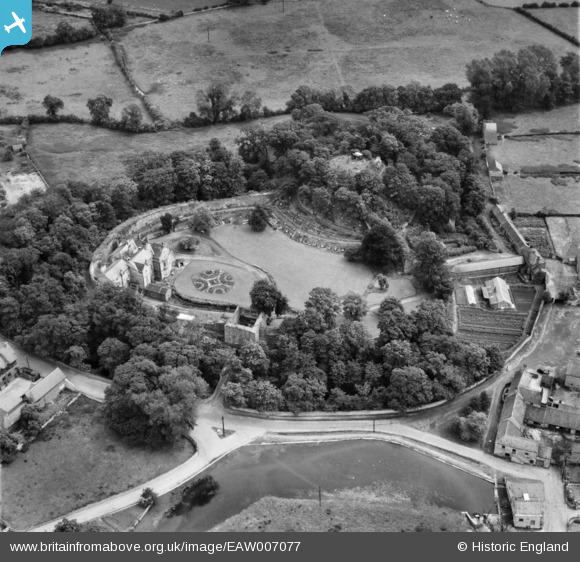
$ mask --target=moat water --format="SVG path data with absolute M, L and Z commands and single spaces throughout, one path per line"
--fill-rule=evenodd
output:
M 207 475 L 212 476 L 220 487 L 205 505 L 196 505 L 171 517 L 164 517 L 157 526 L 157 531 L 205 531 L 233 516 L 263 497 L 270 496 L 289 498 L 318 497 L 318 486 L 323 494 L 337 490 L 370 486 L 377 483 L 388 482 L 390 488 L 403 493 L 418 503 L 426 502 L 459 511 L 488 512 L 493 508 L 493 484 L 422 454 L 398 445 L 378 441 L 355 440 L 315 444 L 298 444 L 244 447 L 232 453 L 199 475 L 195 480 Z

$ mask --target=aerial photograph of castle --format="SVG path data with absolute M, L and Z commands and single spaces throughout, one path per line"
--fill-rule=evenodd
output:
M 460 532 L 580 532 L 580 2 L 501 0 L 18 0 L 0 7 L 0 235 L 0 532 Z

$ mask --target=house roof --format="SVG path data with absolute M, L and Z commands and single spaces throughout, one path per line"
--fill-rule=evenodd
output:
M 129 267 L 128 263 L 122 258 L 119 258 L 116 262 L 112 264 L 109 268 L 105 270 L 104 275 L 109 279 L 115 281 L 117 280 L 119 276 L 123 274 L 123 272 L 127 271 Z
M 550 407 L 541 407 L 529 406 L 526 410 L 525 418 L 527 421 L 570 429 L 580 430 L 580 410 L 568 405 L 560 404 L 558 408 Z
M 158 294 L 162 294 L 164 295 L 171 291 L 171 287 L 170 286 L 152 283 L 150 283 L 145 289 L 146 292 L 149 292 Z
M 9 365 L 17 361 L 16 355 L 12 347 L 7 343 L 2 342 L 0 345 L 0 369 L 4 369 Z
M 170 247 L 165 244 L 153 243 L 151 245 L 153 256 L 154 257 L 158 259 L 163 257 L 167 257 L 170 255 L 171 251 Z
M 51 391 L 65 380 L 65 376 L 61 369 L 57 367 L 48 375 L 44 378 L 40 380 L 35 384 L 24 394 L 30 402 L 34 403 L 39 401 Z
M 543 514 L 545 497 L 543 482 L 537 480 L 514 478 L 506 478 L 505 481 L 508 495 L 514 514 L 529 515 Z
M 150 250 L 146 247 L 140 249 L 131 259 L 131 261 L 138 265 L 141 264 L 145 264 L 152 258 L 152 254 Z
M 465 285 L 464 288 L 465 293 L 468 304 L 475 304 L 477 303 L 473 287 L 470 285 Z
M 10 412 L 22 402 L 22 396 L 29 390 L 32 385 L 32 382 L 24 378 L 16 377 L 5 387 L 0 392 L 0 410 L 6 412 Z
M 489 296 L 489 300 L 491 305 L 497 304 L 506 303 L 513 307 L 513 304 L 509 287 L 503 279 L 499 277 L 495 277 L 485 283 L 485 287 Z
M 491 212 L 506 232 L 511 242 L 515 244 L 518 248 L 523 247 L 528 247 L 526 240 L 509 217 L 503 208 L 499 204 L 492 207 Z

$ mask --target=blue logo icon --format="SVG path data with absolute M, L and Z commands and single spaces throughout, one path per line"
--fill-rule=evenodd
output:
M 13 45 L 23 45 L 29 42 L 32 36 L 32 0 L 0 0 L 0 53 L 5 47 Z

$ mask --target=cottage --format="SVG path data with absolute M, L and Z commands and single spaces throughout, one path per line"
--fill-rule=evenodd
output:
M 483 127 L 484 141 L 486 145 L 494 144 L 498 144 L 497 124 L 494 122 L 484 122 Z
M 489 303 L 492 309 L 496 310 L 515 309 L 515 305 L 512 299 L 511 293 L 507 284 L 501 277 L 496 277 L 484 283 L 486 284 L 482 287 L 483 297 L 490 302 Z
M 533 529 L 542 529 L 544 522 L 545 496 L 543 482 L 537 480 L 514 478 L 506 478 L 505 482 L 508 497 L 512 510 L 514 527 L 518 528 Z

